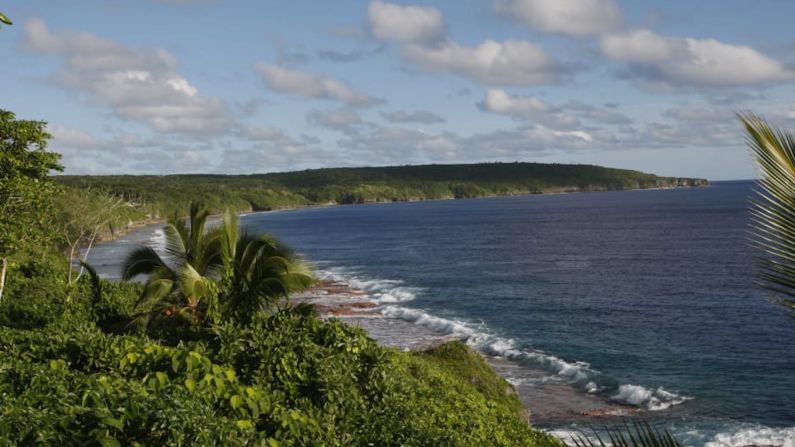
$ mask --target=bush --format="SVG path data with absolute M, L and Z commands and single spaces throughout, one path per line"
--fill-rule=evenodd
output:
M 387 446 L 550 445 L 556 441 L 531 429 L 520 417 L 517 397 L 505 393 L 509 385 L 491 372 L 479 356 L 461 344 L 444 345 L 426 353 L 410 354 L 381 347 L 359 330 L 338 321 L 326 322 L 290 309 L 270 316 L 258 315 L 248 327 L 228 325 L 193 342 L 168 347 L 146 336 L 108 334 L 91 322 L 71 316 L 41 329 L 0 328 L 0 436 L 8 443 L 66 445 L 190 445 Z

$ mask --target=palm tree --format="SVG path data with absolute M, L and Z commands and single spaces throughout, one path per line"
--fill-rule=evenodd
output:
M 198 203 L 191 203 L 188 222 L 175 215 L 170 219 L 164 229 L 166 258 L 161 257 L 152 247 L 140 247 L 129 254 L 122 265 L 122 279 L 129 280 L 141 274 L 149 275 L 146 284 L 137 305 L 141 317 L 146 321 L 159 314 L 167 316 L 181 316 L 189 318 L 197 326 L 208 313 L 213 314 L 212 298 L 214 286 L 210 277 L 222 264 L 218 248 L 220 232 L 216 229 L 207 232 L 206 225 L 209 212 L 206 207 Z
M 753 219 L 754 235 L 753 243 L 764 252 L 765 256 L 759 259 L 759 273 L 760 285 L 785 297 L 780 299 L 779 303 L 795 309 L 795 138 L 787 131 L 769 126 L 764 120 L 753 114 L 744 114 L 739 116 L 745 128 L 747 143 L 758 166 L 760 177 L 756 197 L 752 202 L 751 214 Z
M 250 235 L 245 232 L 239 232 L 239 225 L 237 216 L 227 211 L 224 217 L 220 247 L 224 270 L 222 289 L 219 297 L 222 313 L 239 322 L 247 323 L 256 312 L 272 307 L 281 299 L 287 299 L 291 293 L 303 291 L 314 283 L 314 278 L 304 264 L 299 261 L 291 250 L 269 235 Z
M 122 279 L 128 280 L 140 274 L 147 274 L 148 278 L 138 305 L 141 317 L 146 321 L 153 316 L 185 316 L 196 326 L 209 322 L 217 322 L 224 318 L 246 323 L 255 312 L 270 308 L 279 300 L 310 286 L 314 280 L 309 272 L 290 250 L 268 235 L 251 236 L 240 231 L 238 217 L 227 210 L 221 225 L 207 230 L 206 223 L 209 213 L 206 207 L 192 202 L 188 223 L 177 217 L 170 219 L 164 230 L 166 241 L 166 260 L 150 247 L 139 247 L 129 255 L 123 265 Z

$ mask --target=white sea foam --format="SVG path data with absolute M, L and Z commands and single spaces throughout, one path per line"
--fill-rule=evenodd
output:
M 616 394 L 610 397 L 611 400 L 622 403 L 645 408 L 652 411 L 657 411 L 666 409 L 672 406 L 681 404 L 688 400 L 692 397 L 682 396 L 659 387 L 653 391 L 645 387 L 638 385 L 626 384 L 620 386 Z
M 529 362 L 554 372 L 558 375 L 574 382 L 584 381 L 595 373 L 586 362 L 569 362 L 543 352 L 518 349 L 514 340 L 494 335 L 474 329 L 465 322 L 458 320 L 451 320 L 434 316 L 420 310 L 407 308 L 399 306 L 387 306 L 381 311 L 385 316 L 400 319 L 429 328 L 442 334 L 457 338 L 485 354 L 504 357 L 509 360 L 520 362 Z
M 731 447 L 750 446 L 754 445 L 759 446 L 795 447 L 795 427 L 773 428 L 762 426 L 756 426 L 754 427 L 746 427 L 740 428 L 733 432 L 721 433 L 705 444 L 705 447 Z
M 362 278 L 350 270 L 339 268 L 330 268 L 319 272 L 319 276 L 323 279 L 328 280 L 344 284 L 350 288 L 363 291 L 377 304 L 387 304 L 407 302 L 415 299 L 418 294 L 423 290 L 419 288 L 402 286 L 403 281 L 397 280 L 384 279 Z
M 543 369 L 552 372 L 557 379 L 571 383 L 592 394 L 605 392 L 605 387 L 599 384 L 600 373 L 591 368 L 590 364 L 580 361 L 567 361 L 545 352 L 518 348 L 514 340 L 489 333 L 482 325 L 461 320 L 442 318 L 417 309 L 394 305 L 415 299 L 421 289 L 404 286 L 402 281 L 394 280 L 364 278 L 349 269 L 330 268 L 322 272 L 322 277 L 366 292 L 375 303 L 382 305 L 381 312 L 385 317 L 403 320 L 424 327 L 442 335 L 460 340 L 484 354 L 501 357 L 511 361 Z M 659 387 L 653 391 L 643 386 L 627 384 L 619 387 L 617 391 L 610 399 L 620 403 L 644 408 L 652 411 L 663 410 L 682 403 L 693 398 L 674 393 Z
M 456 338 L 486 354 L 502 357 L 519 363 L 530 364 L 550 371 L 569 382 L 580 385 L 587 393 L 598 393 L 604 391 L 604 387 L 597 384 L 593 379 L 599 376 L 599 373 L 591 368 L 590 364 L 581 361 L 570 362 L 543 352 L 517 348 L 514 340 L 497 336 L 472 328 L 467 322 L 442 318 L 427 313 L 417 309 L 406 308 L 401 306 L 386 306 L 381 310 L 385 316 L 399 319 L 423 326 L 441 334 Z M 616 394 L 610 398 L 614 401 L 647 409 L 653 411 L 663 410 L 685 402 L 693 398 L 674 393 L 659 387 L 653 391 L 639 385 L 620 385 Z

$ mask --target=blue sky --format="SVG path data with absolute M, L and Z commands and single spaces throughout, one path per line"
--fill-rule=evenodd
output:
M 587 0 L 313 1 L 280 2 L 215 0 L 80 1 L 25 1 L 0 2 L 0 9 L 16 23 L 0 30 L 1 83 L 5 86 L 0 107 L 16 112 L 20 118 L 46 120 L 54 137 L 52 148 L 62 153 L 67 173 L 253 173 L 322 167 L 496 161 L 585 163 L 636 169 L 666 175 L 707 177 L 713 180 L 751 178 L 755 172 L 733 112 L 751 110 L 784 127 L 795 127 L 795 34 L 788 23 L 795 12 L 795 3 L 786 0 L 644 1 Z

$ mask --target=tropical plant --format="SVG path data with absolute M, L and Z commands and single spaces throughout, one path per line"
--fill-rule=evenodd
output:
M 666 430 L 661 431 L 651 426 L 648 422 L 634 420 L 631 425 L 626 423 L 621 427 L 606 428 L 604 433 L 607 443 L 597 431 L 593 431 L 593 437 L 589 437 L 579 434 L 572 437 L 571 442 L 575 447 L 605 447 L 609 445 L 613 447 L 681 447 L 684 445 Z
M 304 264 L 297 259 L 291 250 L 269 235 L 252 235 L 239 231 L 239 223 L 236 214 L 226 211 L 221 229 L 220 247 L 224 270 L 221 295 L 221 312 L 240 322 L 247 323 L 256 312 L 271 307 L 283 298 L 287 298 L 290 294 L 304 290 L 314 283 L 314 279 Z
M 757 275 L 761 286 L 782 296 L 778 302 L 791 308 L 795 308 L 795 139 L 791 133 L 785 130 L 768 125 L 764 120 L 753 114 L 745 114 L 739 116 L 746 130 L 746 140 L 759 169 L 759 178 L 756 198 L 752 199 L 751 211 L 754 231 L 753 243 L 765 254 L 758 258 L 759 271 Z
M 175 214 L 164 228 L 166 257 L 162 257 L 152 247 L 140 247 L 129 254 L 123 265 L 122 278 L 128 280 L 140 274 L 149 275 L 138 305 L 141 317 L 146 321 L 156 316 L 185 316 L 195 327 L 229 318 L 246 324 L 255 312 L 270 308 L 280 299 L 311 285 L 313 278 L 290 250 L 268 235 L 251 236 L 240 231 L 237 217 L 227 210 L 221 225 L 207 229 L 208 207 L 192 202 L 187 222 Z
M 160 315 L 167 316 L 179 316 L 187 318 L 195 325 L 200 325 L 205 317 L 213 312 L 208 307 L 213 287 L 209 275 L 220 266 L 217 231 L 206 232 L 206 224 L 209 213 L 207 208 L 197 203 L 191 203 L 189 218 L 187 222 L 175 215 L 171 218 L 163 229 L 165 236 L 165 258 L 160 256 L 155 249 L 145 246 L 140 247 L 129 254 L 122 265 L 122 279 L 129 280 L 141 274 L 149 275 L 147 281 L 137 306 L 140 311 L 140 317 L 148 323 L 152 317 Z

